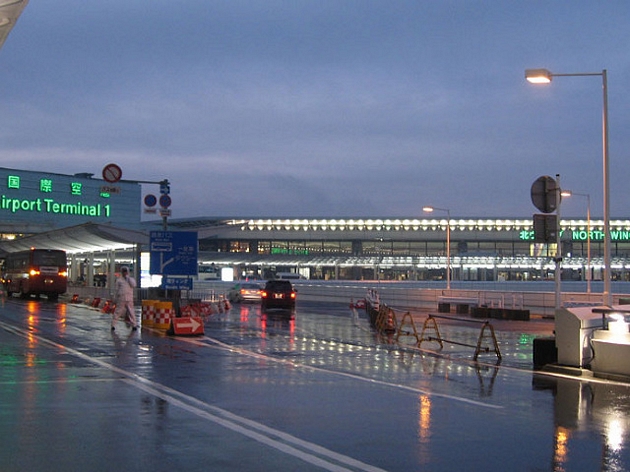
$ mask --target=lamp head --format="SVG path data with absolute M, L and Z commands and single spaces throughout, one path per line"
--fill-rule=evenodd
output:
M 528 82 L 535 84 L 547 84 L 551 82 L 553 75 L 549 70 L 545 69 L 525 69 L 525 77 Z

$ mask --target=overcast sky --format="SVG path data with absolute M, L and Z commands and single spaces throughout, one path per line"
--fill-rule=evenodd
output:
M 428 204 L 449 209 L 452 217 L 529 217 L 538 212 L 530 200 L 531 185 L 539 176 L 560 174 L 561 187 L 591 196 L 593 217 L 602 216 L 602 77 L 556 77 L 550 86 L 533 86 L 524 80 L 525 68 L 547 68 L 555 73 L 608 72 L 610 137 L 611 217 L 630 218 L 630 3 L 626 0 L 517 0 L 352 0 L 150 0 L 30 0 L 0 52 L 0 159 L 3 167 L 64 173 L 91 172 L 100 178 L 103 167 L 112 161 L 122 167 L 124 179 L 171 182 L 172 218 L 211 216 L 262 217 L 425 217 L 421 207 Z M 585 217 L 587 199 L 576 197 L 563 200 L 562 216 Z M 143 193 L 157 193 L 157 186 L 144 185 Z

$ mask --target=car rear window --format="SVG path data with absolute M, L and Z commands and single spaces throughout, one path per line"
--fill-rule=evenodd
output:
M 248 289 L 260 289 L 260 287 L 258 284 L 246 283 L 248 284 L 243 284 L 242 283 L 241 288 Z
M 266 285 L 266 290 L 278 291 L 285 292 L 292 291 L 292 286 L 291 282 L 284 280 L 276 280 L 272 281 L 268 281 Z

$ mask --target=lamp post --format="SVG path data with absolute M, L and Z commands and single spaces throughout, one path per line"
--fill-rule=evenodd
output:
M 428 212 L 432 212 L 436 210 L 442 211 L 446 212 L 447 216 L 446 241 L 447 263 L 446 277 L 447 279 L 447 290 L 450 290 L 451 286 L 451 268 L 450 245 L 450 210 L 431 206 L 424 206 L 422 211 Z
M 590 200 L 590 194 L 585 194 L 581 193 L 573 192 L 569 190 L 562 190 L 561 196 L 571 197 L 573 195 L 586 197 L 587 201 L 587 262 L 586 273 L 587 289 L 587 293 L 591 294 L 591 231 Z
M 603 175 L 603 202 L 604 224 L 604 278 L 603 305 L 612 306 L 611 277 L 611 252 L 610 229 L 610 200 L 609 177 L 609 156 L 608 133 L 608 99 L 607 70 L 605 69 L 600 72 L 586 73 L 566 73 L 560 74 L 552 73 L 546 69 L 526 69 L 525 74 L 526 81 L 536 84 L 546 84 L 550 83 L 553 77 L 597 76 L 602 76 L 603 101 L 602 120 Z

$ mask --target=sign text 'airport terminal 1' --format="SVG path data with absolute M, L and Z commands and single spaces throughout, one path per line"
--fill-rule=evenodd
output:
M 3 214 L 14 222 L 27 222 L 32 225 L 40 225 L 51 228 L 78 225 L 86 222 L 109 223 L 126 228 L 136 228 L 139 223 L 141 200 L 141 187 L 138 183 L 121 181 L 114 185 L 103 180 L 92 178 L 92 174 L 85 173 L 69 175 L 0 168 L 0 219 Z

